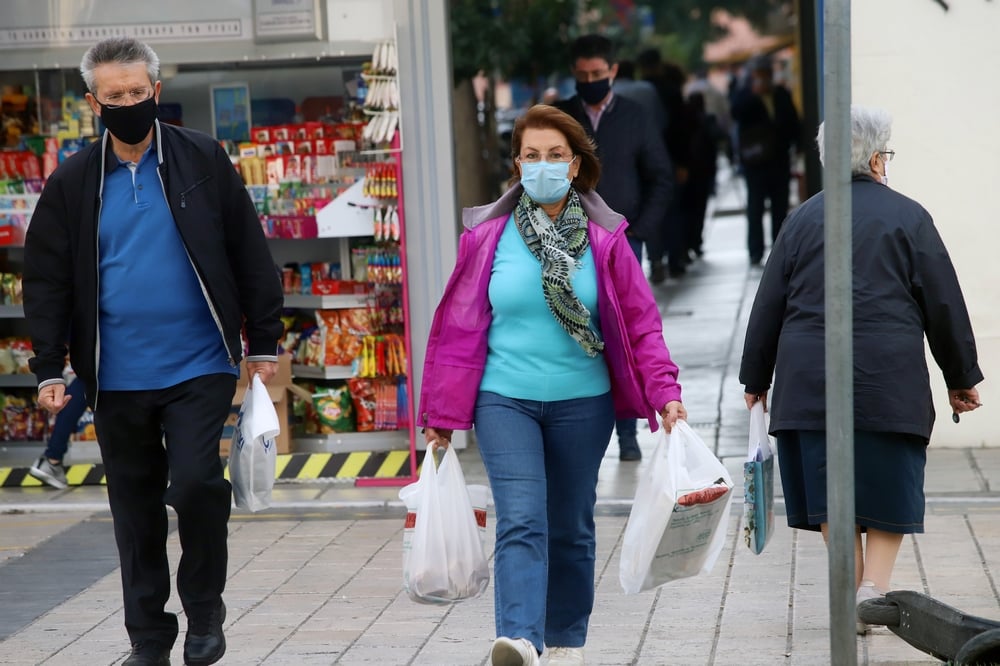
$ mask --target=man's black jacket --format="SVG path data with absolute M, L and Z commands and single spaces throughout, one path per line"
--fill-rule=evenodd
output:
M 639 103 L 616 94 L 602 115 L 595 132 L 579 96 L 557 103 L 556 107 L 577 119 L 597 145 L 597 154 L 601 164 L 601 174 L 596 190 L 612 210 L 626 218 L 631 234 L 644 240 L 652 240 L 659 236 L 664 216 L 671 201 L 673 185 L 673 169 L 660 133 Z
M 242 358 L 241 332 L 245 333 L 250 356 L 274 357 L 282 330 L 280 315 L 283 299 L 281 286 L 254 205 L 226 153 L 214 139 L 202 133 L 156 122 L 153 139 L 159 165 L 158 170 L 170 210 L 202 286 L 234 367 Z M 104 173 L 117 165 L 107 132 L 103 138 L 67 159 L 49 178 L 31 218 L 25 242 L 24 306 L 35 357 L 29 363 L 40 384 L 62 377 L 68 345 L 74 372 L 85 382 L 89 404 L 96 403 L 99 350 L 98 319 L 99 279 L 98 230 Z

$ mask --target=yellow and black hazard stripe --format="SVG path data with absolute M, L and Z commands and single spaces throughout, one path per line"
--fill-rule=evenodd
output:
M 69 485 L 101 485 L 105 484 L 103 464 L 74 464 L 66 468 L 67 481 Z M 30 475 L 27 468 L 0 468 L 0 487 L 34 487 L 46 486 L 48 485 Z
M 305 480 L 337 479 L 346 480 L 360 478 L 398 478 L 411 476 L 410 450 L 369 452 L 361 451 L 338 453 L 298 453 L 277 455 L 276 480 Z M 104 466 L 100 463 L 88 464 L 74 464 L 66 467 L 67 483 L 72 486 L 105 484 Z M 28 468 L 0 468 L 0 487 L 39 487 L 47 485 L 29 475 Z M 422 461 L 423 451 L 417 453 L 417 465 Z M 229 478 L 228 466 L 225 474 Z
M 410 476 L 410 451 L 406 450 L 372 452 L 362 451 L 335 453 L 298 453 L 277 455 L 276 480 L 354 479 L 359 478 L 397 478 Z M 418 463 L 422 455 L 418 451 Z

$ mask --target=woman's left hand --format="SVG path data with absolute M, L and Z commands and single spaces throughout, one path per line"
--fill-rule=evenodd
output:
M 663 408 L 660 413 L 664 427 L 667 433 L 671 432 L 678 419 L 687 420 L 687 413 L 686 409 L 680 401 L 669 401 Z

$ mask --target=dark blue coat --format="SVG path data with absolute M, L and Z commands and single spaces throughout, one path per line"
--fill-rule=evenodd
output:
M 971 323 L 952 262 L 928 212 L 916 202 L 866 176 L 856 176 L 852 183 L 853 283 L 854 419 L 857 430 L 907 433 L 930 438 L 934 416 L 924 342 L 924 336 L 949 389 L 969 389 L 982 380 Z M 825 430 L 824 192 L 807 200 L 787 218 L 766 264 L 749 318 L 739 378 L 748 393 L 761 393 L 775 383 L 769 402 L 770 430 Z

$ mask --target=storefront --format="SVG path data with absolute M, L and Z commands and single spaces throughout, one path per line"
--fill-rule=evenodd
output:
M 285 284 L 287 332 L 283 341 L 291 358 L 288 394 L 274 397 L 288 400 L 288 451 L 318 454 L 326 475 L 395 482 L 414 473 L 418 445 L 414 417 L 427 330 L 456 251 L 453 163 L 450 136 L 450 83 L 444 3 L 427 0 L 184 0 L 156 5 L 117 0 L 46 3 L 18 0 L 4 4 L 0 41 L 0 87 L 3 91 L 5 160 L 0 165 L 0 273 L 7 275 L 0 315 L 0 391 L 30 402 L 35 378 L 24 370 L 26 332 L 15 279 L 24 255 L 19 245 L 40 185 L 62 157 L 91 139 L 101 129 L 83 99 L 85 90 L 77 69 L 84 50 L 104 37 L 128 34 L 149 43 L 161 58 L 160 120 L 201 130 L 224 142 L 254 199 Z M 21 412 L 5 412 L 6 440 L 37 440 L 44 434 L 28 406 Z

